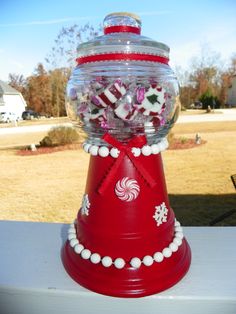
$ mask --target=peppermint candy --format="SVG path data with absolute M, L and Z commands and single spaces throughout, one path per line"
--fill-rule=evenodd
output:
M 96 77 L 96 79 L 95 80 L 91 82 L 91 86 L 94 91 L 97 92 L 102 91 L 100 90 L 108 86 L 109 83 L 107 81 L 104 77 Z
M 126 92 L 126 86 L 118 80 L 114 82 L 116 83 L 111 84 L 106 88 L 105 88 L 103 92 L 102 92 L 97 95 L 92 96 L 91 101 L 92 103 L 98 107 L 104 108 L 108 106 L 113 106 Z
M 123 201 L 129 202 L 135 200 L 138 196 L 140 192 L 140 188 L 137 181 L 135 179 L 131 179 L 127 177 L 122 178 L 124 179 L 119 180 L 116 184 L 115 189 L 115 193 L 118 198 Z
M 138 104 L 137 107 L 140 112 L 146 116 L 157 116 L 161 114 L 165 108 L 166 96 L 166 92 L 164 88 L 158 85 L 151 85 L 153 86 L 149 87 L 147 91 L 145 92 L 143 87 L 139 87 L 138 86 L 136 94 Z
M 92 112 L 88 112 L 84 114 L 84 119 L 88 121 L 92 121 L 97 123 L 101 123 L 105 121 L 105 116 L 104 111 L 106 110 L 98 108 L 94 108 L 90 111 Z
M 87 103 L 85 102 L 80 102 L 78 106 L 77 107 L 77 114 L 81 116 L 81 117 L 85 117 L 89 112 L 89 107 Z
M 85 123 L 89 121 L 105 130 L 118 127 L 119 128 L 130 126 L 142 132 L 148 133 L 149 132 L 158 131 L 160 126 L 165 125 L 167 118 L 167 114 L 164 115 L 163 112 L 169 113 L 172 108 L 173 99 L 172 92 L 166 84 L 165 88 L 155 81 L 134 82 L 134 81 L 126 82 L 128 81 L 123 82 L 119 79 L 114 80 L 102 77 L 98 77 L 91 80 L 89 87 L 85 86 L 83 90 L 76 90 L 76 88 L 71 88 L 69 91 L 69 95 L 73 105 L 77 104 L 77 114 Z
M 116 109 L 114 111 L 116 115 L 116 116 L 125 121 L 129 121 L 133 120 L 135 116 L 136 116 L 138 112 L 131 104 L 127 103 L 120 103 Z

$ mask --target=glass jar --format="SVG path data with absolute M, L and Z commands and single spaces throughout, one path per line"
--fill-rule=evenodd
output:
M 122 12 L 110 14 L 104 19 L 104 35 L 82 44 L 78 45 L 77 65 L 73 71 L 67 87 L 67 99 L 66 104 L 68 117 L 78 126 L 82 126 L 88 137 L 88 143 L 98 145 L 107 145 L 103 140 L 103 134 L 108 133 L 118 140 L 124 143 L 139 135 L 145 135 L 149 145 L 158 143 L 165 137 L 177 119 L 180 108 L 178 83 L 176 77 L 168 64 L 169 58 L 169 47 L 162 43 L 157 42 L 140 35 L 141 29 L 141 22 L 139 18 L 132 14 Z

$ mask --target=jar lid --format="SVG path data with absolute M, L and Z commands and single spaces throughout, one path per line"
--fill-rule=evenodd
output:
M 115 12 L 117 13 L 112 13 L 106 16 L 103 22 L 104 31 L 104 35 L 95 38 L 78 46 L 77 51 L 78 55 L 76 60 L 79 65 L 96 62 L 113 61 L 132 61 L 157 62 L 165 64 L 168 64 L 169 58 L 169 47 L 162 43 L 154 41 L 147 37 L 141 35 L 141 19 L 135 14 L 123 12 Z

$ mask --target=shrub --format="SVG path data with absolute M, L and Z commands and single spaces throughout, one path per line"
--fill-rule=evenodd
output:
M 180 137 L 180 143 L 183 144 L 187 143 L 188 139 L 185 137 Z
M 213 96 L 210 90 L 208 90 L 204 93 L 203 93 L 199 99 L 199 101 L 203 104 L 202 108 L 205 109 L 209 108 L 213 109 L 220 108 L 220 102 L 217 97 Z
M 64 145 L 69 144 L 71 144 L 79 141 L 79 135 L 75 129 L 71 127 L 59 126 L 53 128 L 48 132 L 47 136 L 44 137 L 40 143 L 40 146 L 48 147 Z

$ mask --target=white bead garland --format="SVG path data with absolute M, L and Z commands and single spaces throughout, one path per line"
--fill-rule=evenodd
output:
M 68 230 L 68 240 L 71 247 L 75 253 L 80 255 L 82 259 L 89 260 L 94 264 L 98 264 L 100 263 L 105 267 L 111 267 L 113 264 L 115 268 L 120 269 L 124 268 L 127 262 L 122 258 L 117 258 L 113 261 L 110 256 L 106 256 L 102 257 L 97 253 L 93 253 L 88 249 L 87 249 L 81 244 L 77 238 L 75 226 L 73 223 Z M 178 221 L 175 221 L 175 230 L 174 237 L 171 243 L 160 252 L 154 252 L 153 256 L 149 255 L 144 256 L 143 259 L 136 257 L 131 258 L 129 263 L 131 267 L 135 268 L 139 268 L 142 264 L 147 267 L 150 267 L 155 262 L 160 263 L 166 258 L 171 257 L 173 253 L 177 252 L 183 241 L 183 229 Z
M 140 267 L 142 262 L 139 258 L 135 257 L 131 259 L 130 263 L 133 268 L 139 268 Z
M 83 148 L 85 152 L 89 153 L 93 156 L 107 157 L 110 155 L 110 156 L 114 158 L 118 158 L 120 151 L 115 147 L 110 148 L 106 146 L 102 146 L 94 145 L 86 142 L 83 144 Z M 131 150 L 133 154 L 135 157 L 139 157 L 141 154 L 145 156 L 149 156 L 152 154 L 158 154 L 162 151 L 166 150 L 168 147 L 168 142 L 166 138 L 163 138 L 159 143 L 150 145 L 145 145 L 141 148 L 136 147 L 132 147 Z
M 147 256 L 144 257 L 142 262 L 144 262 L 142 263 L 146 266 L 151 266 L 153 263 L 154 262 L 152 256 L 147 255 Z
M 97 156 L 98 155 L 98 151 L 99 147 L 96 145 L 92 145 L 89 149 L 89 153 L 93 156 Z
M 172 242 L 173 243 L 170 243 L 169 247 L 172 252 L 176 252 L 178 249 L 178 245 Z
M 164 257 L 169 258 L 172 254 L 172 252 L 170 248 L 168 247 L 169 248 L 164 248 L 162 252 L 162 253 Z
M 95 264 L 96 264 L 100 263 L 101 259 L 101 256 L 97 253 L 93 253 L 90 257 L 91 262 Z
M 164 257 L 162 253 L 161 252 L 157 252 L 153 255 L 153 260 L 154 258 L 155 262 L 159 263 L 163 261 Z
M 144 145 L 146 146 L 143 146 L 141 150 L 143 155 L 146 156 L 147 156 L 151 155 L 152 151 L 150 146 L 148 145 Z
M 158 154 L 160 151 L 158 144 L 152 144 L 151 147 L 152 154 Z
M 74 238 L 70 240 L 70 246 L 73 247 L 79 243 L 78 239 Z
M 83 145 L 83 148 L 85 152 L 89 153 L 89 150 L 91 146 L 91 144 L 85 142 Z
M 91 255 L 91 251 L 87 249 L 84 249 L 81 253 L 81 257 L 84 259 L 89 259 Z
M 124 259 L 120 258 L 116 258 L 118 259 L 115 259 L 114 264 L 115 267 L 119 269 L 121 269 L 125 266 L 125 262 Z
M 159 147 L 161 151 L 163 151 L 167 149 L 168 147 L 168 142 L 166 138 L 162 138 L 164 139 L 159 143 Z
M 76 234 L 74 233 L 68 233 L 68 240 L 76 239 Z
M 133 154 L 135 157 L 139 157 L 141 154 L 141 149 L 136 147 L 133 147 L 131 150 Z
M 176 219 L 175 221 L 175 227 L 179 227 L 180 225 L 180 224 Z
M 174 243 L 179 246 L 182 244 L 182 239 L 181 239 L 177 237 L 176 236 L 173 240 L 173 244 Z
M 82 244 L 79 244 L 75 245 L 74 249 L 75 253 L 79 254 L 84 250 L 84 246 Z
M 183 232 L 183 228 L 181 226 L 177 226 L 176 228 L 175 226 L 175 231 L 178 232 Z
M 108 147 L 104 146 L 101 146 L 98 150 L 98 155 L 102 157 L 107 157 L 109 154 L 110 153 Z
M 176 232 L 175 235 L 175 237 L 182 239 L 183 239 L 183 233 L 181 232 Z
M 74 233 L 75 235 L 76 231 L 75 228 L 70 227 L 68 231 L 68 233 Z
M 113 158 L 118 158 L 120 151 L 116 148 L 113 147 L 112 149 L 111 147 L 110 154 Z
M 102 258 L 102 265 L 105 267 L 110 267 L 112 265 L 112 261 L 111 257 L 107 256 L 106 256 Z

